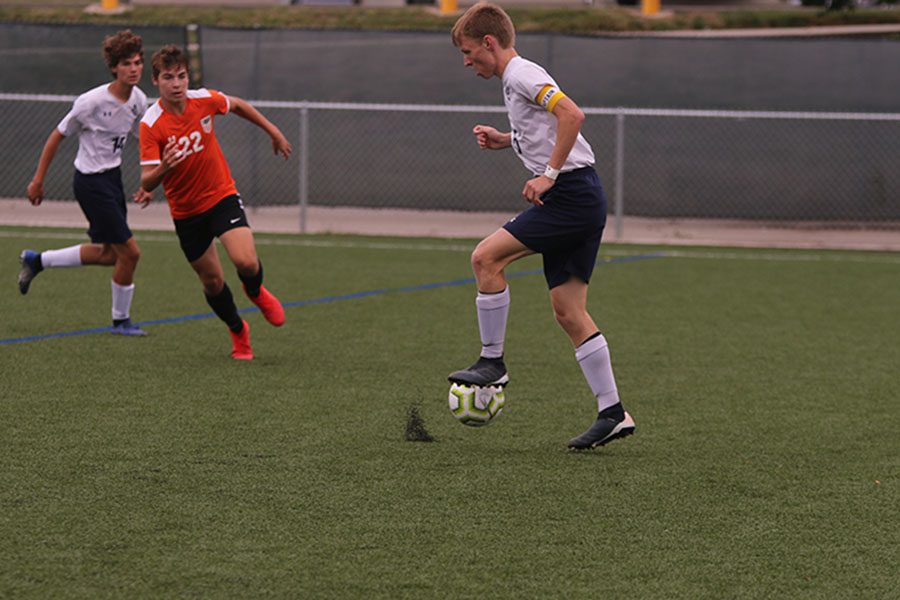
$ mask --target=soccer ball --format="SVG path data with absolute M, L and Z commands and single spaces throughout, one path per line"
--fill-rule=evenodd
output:
M 502 386 L 495 385 L 486 387 L 454 382 L 450 388 L 448 400 L 451 413 L 455 418 L 465 425 L 477 427 L 487 425 L 502 412 L 505 402 L 505 392 Z

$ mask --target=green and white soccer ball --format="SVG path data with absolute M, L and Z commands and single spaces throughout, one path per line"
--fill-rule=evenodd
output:
M 477 427 L 487 425 L 501 413 L 505 404 L 505 392 L 502 386 L 488 386 L 484 387 L 454 382 L 450 388 L 448 400 L 451 413 L 455 418 L 465 425 Z

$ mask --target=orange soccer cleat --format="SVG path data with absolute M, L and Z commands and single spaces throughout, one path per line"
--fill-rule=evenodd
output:
M 260 285 L 260 293 L 257 297 L 248 296 L 255 305 L 258 306 L 264 317 L 269 323 L 276 327 L 284 324 L 285 320 L 285 314 L 284 309 L 278 299 L 264 287 Z M 246 294 L 246 285 L 244 289 Z
M 231 358 L 238 360 L 246 360 L 248 361 L 253 359 L 253 353 L 250 342 L 249 326 L 246 321 L 242 321 L 243 327 L 240 333 L 235 333 L 229 330 L 232 338 L 232 347 Z

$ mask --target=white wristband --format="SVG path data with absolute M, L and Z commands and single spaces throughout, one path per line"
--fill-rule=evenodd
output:
M 550 167 L 552 166 L 547 165 L 543 174 L 546 177 L 556 182 L 556 180 L 561 170 Z

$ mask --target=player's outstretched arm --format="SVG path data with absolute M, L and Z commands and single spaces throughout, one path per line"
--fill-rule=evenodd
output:
M 492 127 L 478 124 L 473 129 L 473 133 L 479 146 L 483 149 L 504 149 L 511 146 L 511 133 L 503 133 Z
M 237 97 L 229 96 L 229 101 L 232 112 L 256 125 L 268 133 L 272 139 L 273 151 L 274 154 L 280 154 L 287 160 L 292 152 L 292 146 L 277 126 L 272 123 L 254 107 L 249 102 Z
M 43 183 L 47 172 L 61 142 L 65 137 L 60 133 L 58 129 L 54 128 L 44 145 L 35 173 L 31 181 L 27 187 L 27 196 L 32 205 L 36 206 L 41 204 L 44 196 Z

